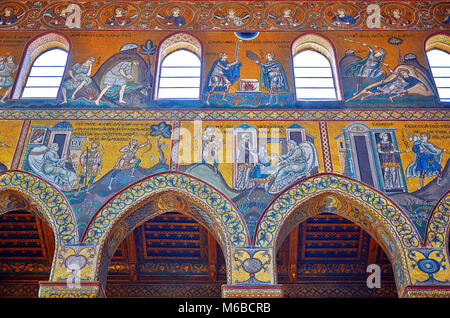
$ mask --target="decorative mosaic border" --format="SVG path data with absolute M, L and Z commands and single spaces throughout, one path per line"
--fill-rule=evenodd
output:
M 75 218 L 69 204 L 64 196 L 59 191 L 43 180 L 26 172 L 10 170 L 0 173 L 0 191 L 3 190 L 13 189 L 21 193 L 26 197 L 32 199 L 44 213 L 47 217 L 53 228 L 56 232 L 55 234 L 57 242 L 64 244 L 74 244 L 78 243 L 78 233 Z
M 248 109 L 238 110 L 178 110 L 174 109 L 170 110 L 127 110 L 73 109 L 69 110 L 59 109 L 32 109 L 10 110 L 2 109 L 0 112 L 0 120 L 162 120 L 168 121 L 185 120 L 228 120 L 232 121 L 275 120 L 301 120 L 324 121 L 342 121 L 346 120 L 351 121 L 366 121 L 385 120 L 392 121 L 415 120 L 450 120 L 450 111 L 446 109 L 414 110 L 403 109 L 395 110 L 259 110 Z
M 352 198 L 368 207 L 378 216 L 380 221 L 387 226 L 394 238 L 399 238 L 401 246 L 408 247 L 418 247 L 421 245 L 419 236 L 416 232 L 414 227 L 404 214 L 385 197 L 374 190 L 358 182 L 342 176 L 331 174 L 320 174 L 301 181 L 285 192 L 276 199 L 272 205 L 267 208 L 259 222 L 255 237 L 256 241 L 256 246 L 267 247 L 274 244 L 278 232 L 283 224 L 283 220 L 301 203 L 320 193 L 330 191 L 343 194 Z
M 104 205 L 92 219 L 87 229 L 83 238 L 83 243 L 90 244 L 98 244 L 105 241 L 107 235 L 111 228 L 127 210 L 152 195 L 162 191 L 175 190 L 173 191 L 181 192 L 202 206 L 206 206 L 208 212 L 212 213 L 213 221 L 224 226 L 227 237 L 228 243 L 234 246 L 243 246 L 249 242 L 249 235 L 246 226 L 239 213 L 235 208 L 232 203 L 216 190 L 197 179 L 178 173 L 163 172 L 145 179 L 119 193 Z
M 254 286 L 248 285 L 244 286 L 238 285 L 222 285 L 222 297 L 227 298 L 283 298 L 283 285 L 266 285 L 264 286 L 260 285 Z
M 1 29 L 38 30 L 55 28 L 62 29 L 102 30 L 192 30 L 207 31 L 212 30 L 243 31 L 290 30 L 294 31 L 307 30 L 398 30 L 411 29 L 415 30 L 444 29 L 448 23 L 446 13 L 447 3 L 440 1 L 410 1 L 406 3 L 391 1 L 378 1 L 374 3 L 366 1 L 341 1 L 337 2 L 307 0 L 309 1 L 207 1 L 180 1 L 169 3 L 162 1 L 134 1 L 122 2 L 100 1 L 71 1 L 67 2 L 47 1 L 27 1 L 23 2 L 13 1 L 6 3 L 1 8 L 12 7 L 17 18 L 14 23 L 0 25 Z M 125 10 L 125 15 L 116 21 L 113 17 L 114 11 L 118 7 Z M 178 21 L 169 18 L 174 7 L 180 8 L 180 17 Z M 344 9 L 346 20 L 336 20 L 336 9 Z M 400 19 L 394 20 L 391 10 L 398 7 L 402 13 Z M 291 10 L 290 19 L 281 20 L 282 11 L 287 8 Z M 228 11 L 231 7 L 235 10 L 237 19 L 228 18 Z M 66 15 L 61 11 L 66 10 Z

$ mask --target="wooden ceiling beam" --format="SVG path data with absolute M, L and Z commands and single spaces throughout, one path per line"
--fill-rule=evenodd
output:
M 217 279 L 217 262 L 218 264 L 217 257 L 217 243 L 213 235 L 208 231 L 207 232 L 207 245 L 208 257 L 209 279 L 210 281 L 215 282 Z
M 129 235 L 124 239 L 126 240 L 122 243 L 125 243 L 125 250 L 127 261 L 128 266 L 130 270 L 129 274 L 129 278 L 131 282 L 135 282 L 138 280 L 137 265 L 137 254 L 134 233 L 133 231 L 129 233 Z
M 297 267 L 299 250 L 298 241 L 299 225 L 297 225 L 294 229 L 289 235 L 289 244 L 288 265 L 288 272 L 289 282 L 295 282 L 297 279 Z

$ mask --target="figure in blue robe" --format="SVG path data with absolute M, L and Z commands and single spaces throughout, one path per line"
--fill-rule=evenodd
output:
M 257 62 L 261 68 L 260 75 L 261 87 L 269 90 L 270 94 L 268 103 L 270 104 L 273 98 L 275 97 L 275 102 L 278 103 L 278 92 L 283 91 L 289 91 L 289 85 L 287 79 L 286 74 L 282 65 L 278 60 L 274 60 L 274 54 L 270 52 L 266 54 L 266 59 L 265 63 L 261 63 Z
M 450 7 L 447 7 L 446 10 L 446 14 L 447 14 L 445 18 L 443 19 L 442 23 L 446 25 L 449 25 L 450 23 Z
M 383 66 L 386 53 L 385 49 L 379 48 L 375 50 L 364 43 L 363 45 L 368 47 L 369 52 L 367 56 L 359 60 L 350 63 L 343 68 L 342 73 L 343 77 L 352 78 L 357 82 L 356 91 L 351 92 L 353 96 L 360 92 L 363 88 L 380 80 L 384 79 L 386 75 L 385 71 L 380 68 Z
M 437 176 L 437 184 L 440 185 L 442 174 L 442 168 L 441 163 L 443 155 L 443 152 L 447 152 L 447 150 L 439 149 L 428 141 L 429 137 L 427 134 L 423 133 L 419 136 L 410 136 L 409 140 L 413 141 L 412 152 L 416 153 L 413 161 L 406 169 L 406 178 L 415 177 L 420 177 L 420 183 L 419 190 L 423 188 L 424 184 L 424 177 L 430 177 Z
M 210 71 L 207 76 L 206 81 L 203 91 L 207 93 L 207 97 L 206 104 L 210 105 L 209 104 L 209 100 L 211 95 L 214 91 L 223 91 L 223 99 L 225 99 L 226 93 L 228 93 L 230 86 L 234 84 L 240 76 L 240 68 L 242 63 L 236 60 L 230 64 L 227 60 L 228 57 L 226 53 L 219 53 L 219 59 L 215 61 Z
M 171 10 L 171 15 L 166 17 L 165 17 L 158 15 L 158 17 L 166 20 L 168 25 L 174 25 L 178 27 L 183 26 L 186 24 L 185 18 L 182 16 L 180 16 L 180 9 L 176 7 Z
M 0 25 L 9 25 L 13 24 L 17 22 L 17 17 L 14 13 L 14 9 L 11 7 L 6 7 L 2 15 L 0 15 Z
M 333 17 L 332 22 L 333 25 L 354 25 L 356 22 L 356 18 L 358 17 L 352 17 L 346 14 L 344 10 L 340 8 L 336 10 L 336 15 Z

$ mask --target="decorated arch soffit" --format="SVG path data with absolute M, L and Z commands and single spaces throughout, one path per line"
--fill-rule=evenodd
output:
M 0 193 L 9 194 L 9 201 L 2 201 L 2 206 L 0 209 L 0 214 L 13 210 L 26 208 L 26 206 L 21 206 L 26 203 L 31 210 L 46 219 L 50 225 L 54 233 L 56 242 L 63 245 L 76 244 L 79 242 L 78 237 L 78 233 L 76 221 L 71 208 L 66 198 L 52 185 L 38 177 L 26 172 L 9 170 L 11 171 L 0 172 Z M 16 200 L 17 196 L 11 200 L 11 191 L 18 193 L 22 200 Z
M 359 212 L 352 209 L 347 209 L 348 214 L 342 215 L 371 232 L 370 226 L 377 224 L 382 229 L 392 238 L 394 243 L 401 249 L 421 246 L 421 240 L 414 226 L 409 219 L 390 199 L 377 191 L 352 179 L 332 174 L 320 174 L 303 180 L 297 183 L 282 193 L 277 198 L 265 211 L 260 218 L 255 237 L 255 245 L 262 247 L 276 246 L 279 237 L 285 220 L 304 203 L 312 198 L 322 194 L 332 193 L 352 201 L 363 207 Z M 327 202 L 320 208 L 339 214 L 337 207 L 327 207 Z M 361 220 L 361 214 L 367 214 Z
M 217 230 L 220 229 L 222 238 L 227 247 L 232 246 L 244 246 L 250 243 L 248 231 L 244 221 L 232 202 L 217 190 L 200 180 L 180 173 L 164 172 L 144 179 L 128 187 L 117 194 L 108 201 L 103 206 L 92 219 L 87 228 L 82 238 L 82 243 L 87 244 L 104 244 L 113 227 L 125 216 L 130 215 L 130 210 L 148 201 L 150 197 L 163 192 L 173 192 L 179 194 L 190 203 L 201 208 L 206 215 L 202 215 L 203 220 L 210 220 L 208 224 Z

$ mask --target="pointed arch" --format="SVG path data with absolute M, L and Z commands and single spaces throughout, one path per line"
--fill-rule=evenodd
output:
M 226 239 L 227 244 L 238 246 L 243 246 L 250 243 L 247 227 L 241 215 L 231 201 L 223 194 L 213 187 L 197 178 L 178 172 L 162 172 L 143 179 L 135 183 L 124 189 L 109 200 L 100 208 L 91 220 L 81 240 L 84 243 L 95 244 L 102 243 L 112 228 L 129 211 L 144 203 L 149 198 L 158 193 L 170 191 L 176 192 L 184 197 L 190 202 L 199 206 L 208 214 L 204 216 L 210 218 L 219 225 Z
M 177 209 L 197 220 L 213 233 L 226 255 L 231 255 L 231 247 L 248 245 L 250 241 L 248 230 L 242 217 L 232 202 L 224 195 L 213 187 L 194 177 L 178 172 L 163 172 L 148 177 L 128 187 L 117 194 L 102 206 L 90 222 L 81 240 L 84 245 L 99 245 L 101 258 L 97 273 L 100 280 L 106 279 L 107 262 L 113 252 L 118 245 L 133 228 L 158 215 L 176 209 L 170 206 L 182 201 L 187 202 L 196 208 L 185 208 Z M 180 200 L 164 200 L 156 207 L 158 196 L 171 194 L 180 198 Z M 142 210 L 140 215 L 132 214 L 148 203 L 152 203 L 151 208 Z M 226 259 L 227 267 L 227 275 L 231 280 L 231 259 Z
M 382 193 L 356 180 L 341 175 L 330 173 L 323 173 L 301 180 L 277 196 L 277 198 L 266 209 L 262 215 L 258 223 L 254 244 L 257 246 L 275 246 L 276 240 L 280 232 L 280 228 L 288 216 L 303 203 L 311 198 L 323 193 L 335 193 L 351 199 L 362 206 L 368 211 L 380 222 L 384 224 L 388 233 L 399 242 L 400 246 L 405 248 L 421 246 L 421 241 L 416 229 L 410 220 L 398 206 Z
M 0 193 L 4 196 L 12 195 L 12 197 L 6 201 L 2 201 L 2 205 L 0 208 L 0 214 L 6 213 L 15 209 L 14 205 L 17 204 L 22 207 L 27 211 L 32 212 L 45 219 L 49 224 L 53 231 L 57 245 L 76 244 L 79 242 L 78 231 L 75 217 L 67 200 L 61 192 L 53 186 L 44 180 L 32 174 L 21 171 L 10 170 L 0 173 Z M 8 207 L 8 200 L 13 204 Z M 15 203 L 10 200 L 19 200 Z
M 437 90 L 436 94 L 441 102 L 450 102 L 450 35 L 447 33 L 437 33 L 429 36 L 424 43 L 428 66 L 431 70 L 432 79 Z
M 66 52 L 68 57 L 71 47 L 70 41 L 64 34 L 54 31 L 50 31 L 39 35 L 30 40 L 25 47 L 23 52 L 22 57 L 13 88 L 11 94 L 11 99 L 20 99 L 26 85 L 27 79 L 34 62 L 43 54 L 51 50 L 58 50 Z M 65 68 L 69 59 L 67 56 Z M 61 79 L 65 72 L 64 69 Z

